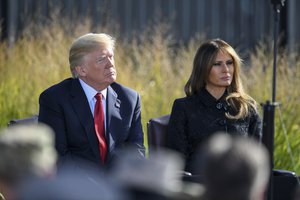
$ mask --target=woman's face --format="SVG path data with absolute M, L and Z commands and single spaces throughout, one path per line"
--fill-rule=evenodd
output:
M 228 54 L 221 51 L 219 51 L 214 62 L 209 74 L 208 78 L 206 82 L 206 89 L 209 91 L 223 91 L 227 88 L 226 87 L 230 85 L 232 81 L 234 72 L 234 66 L 232 57 Z

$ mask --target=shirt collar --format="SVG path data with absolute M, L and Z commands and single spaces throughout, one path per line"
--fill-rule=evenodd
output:
M 99 91 L 95 90 L 94 88 L 90 86 L 82 80 L 79 78 L 80 83 L 82 87 L 89 102 L 92 100 L 93 100 L 93 99 L 97 93 L 101 93 L 103 96 L 105 100 L 107 96 L 107 88 L 103 89 L 105 90 Z

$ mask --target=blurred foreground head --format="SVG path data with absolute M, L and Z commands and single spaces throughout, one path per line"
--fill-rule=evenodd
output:
M 55 171 L 56 159 L 56 152 L 54 146 L 54 136 L 52 130 L 48 126 L 40 124 L 35 125 L 18 125 L 12 126 L 1 131 L 0 136 L 0 156 L 1 160 L 0 165 L 0 182 L 10 186 L 14 186 L 24 179 L 35 177 L 42 177 L 49 176 L 53 175 Z
M 269 156 L 266 149 L 256 141 L 249 138 L 235 137 L 225 134 L 220 133 L 212 137 L 208 142 L 204 150 L 204 157 L 201 159 L 204 167 L 203 169 L 204 183 L 206 187 L 206 195 L 207 200 L 261 200 L 265 198 L 265 191 L 266 191 L 270 173 L 269 160 Z
M 184 175 L 184 162 L 182 157 L 175 152 L 165 149 L 161 149 L 151 153 L 147 159 L 141 159 L 135 155 L 134 150 L 130 149 L 126 149 L 122 157 L 119 157 L 110 173 L 115 181 L 122 185 L 130 194 L 132 200 L 137 200 L 141 199 L 146 200 L 190 200 L 197 199 L 203 194 L 203 188 L 200 184 L 184 182 L 182 179 Z

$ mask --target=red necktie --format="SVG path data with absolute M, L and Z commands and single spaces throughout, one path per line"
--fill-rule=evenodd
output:
M 107 146 L 105 138 L 105 134 L 104 119 L 104 115 L 102 103 L 102 95 L 101 93 L 97 93 L 95 96 L 96 100 L 97 100 L 95 105 L 94 114 L 94 121 L 96 133 L 97 137 L 98 137 L 99 143 L 100 156 L 103 163 L 105 162 L 105 160 L 107 152 Z

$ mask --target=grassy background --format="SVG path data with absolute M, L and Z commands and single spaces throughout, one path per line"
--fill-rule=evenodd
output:
M 41 92 L 48 87 L 71 75 L 68 65 L 68 49 L 73 39 L 91 30 L 108 33 L 117 37 L 117 44 L 115 56 L 119 82 L 135 89 L 141 94 L 142 102 L 142 121 L 146 135 L 146 124 L 149 119 L 170 113 L 174 99 L 184 96 L 183 87 L 191 71 L 193 58 L 197 48 L 206 37 L 198 36 L 191 38 L 189 44 L 181 45 L 179 41 L 174 41 L 166 25 L 162 24 L 152 26 L 141 35 L 137 35 L 135 40 L 128 41 L 119 34 L 116 27 L 103 27 L 99 30 L 94 30 L 89 21 L 69 27 L 66 23 L 57 24 L 53 23 L 46 27 L 40 27 L 30 26 L 24 33 L 21 39 L 16 42 L 14 46 L 8 48 L 5 42 L 0 43 L 0 127 L 6 127 L 10 119 L 28 117 L 38 113 L 38 97 Z M 300 109 L 299 87 L 300 83 L 300 57 L 290 52 L 280 51 L 278 60 L 277 83 L 277 101 L 281 103 L 282 124 L 279 116 L 279 112 L 276 108 L 275 127 L 275 168 L 290 170 L 300 174 L 300 119 L 299 115 Z M 256 49 L 251 52 L 243 71 L 244 86 L 247 92 L 259 102 L 263 103 L 271 98 L 273 56 L 272 51 L 268 44 L 258 44 Z M 285 136 L 282 123 L 285 127 L 287 134 Z M 147 144 L 147 136 L 145 135 L 145 144 Z

